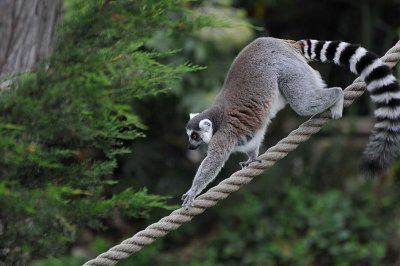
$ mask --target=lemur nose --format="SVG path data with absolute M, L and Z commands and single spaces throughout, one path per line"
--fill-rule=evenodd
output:
M 197 146 L 192 144 L 188 144 L 188 149 L 193 150 L 194 150 L 198 147 Z

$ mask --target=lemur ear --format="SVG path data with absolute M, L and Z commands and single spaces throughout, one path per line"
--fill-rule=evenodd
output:
M 204 119 L 199 122 L 199 127 L 202 131 L 207 132 L 209 132 L 212 127 L 212 122 L 208 119 Z
M 190 113 L 190 119 L 191 119 L 199 114 L 200 113 Z

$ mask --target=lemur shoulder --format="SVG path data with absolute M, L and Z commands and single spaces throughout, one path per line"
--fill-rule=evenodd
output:
M 336 119 L 342 116 L 344 94 L 340 87 L 327 88 L 319 73 L 308 65 L 308 61 L 332 62 L 347 67 L 365 81 L 372 100 L 376 105 L 375 117 L 377 121 L 372 130 L 369 141 L 364 152 L 364 169 L 371 174 L 380 173 L 389 167 L 397 155 L 400 145 L 400 90 L 399 85 L 390 68 L 381 61 L 378 56 L 357 45 L 339 41 L 325 41 L 309 40 L 293 41 L 266 37 L 257 39 L 245 47 L 234 60 L 227 75 L 221 91 L 211 107 L 198 114 L 192 114 L 186 128 L 189 139 L 189 149 L 195 149 L 204 143 L 208 144 L 208 152 L 198 169 L 190 189 L 182 196 L 184 206 L 191 206 L 195 198 L 217 175 L 232 152 L 237 151 L 248 154 L 248 160 L 240 165 L 244 167 L 257 160 L 258 153 L 268 124 L 275 115 L 287 104 L 300 116 L 311 116 L 330 109 L 332 118 Z

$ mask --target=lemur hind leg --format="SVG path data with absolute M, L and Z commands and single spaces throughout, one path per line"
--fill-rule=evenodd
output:
M 342 117 L 344 93 L 340 87 L 324 88 L 315 86 L 315 84 L 309 83 L 302 80 L 303 82 L 294 81 L 294 82 L 284 84 L 282 91 L 292 109 L 298 114 L 302 116 L 311 116 L 320 113 L 329 109 L 331 112 L 332 118 L 335 119 Z
M 327 110 L 331 111 L 332 118 L 337 119 L 342 116 L 344 94 L 342 89 L 338 87 L 326 88 L 325 82 L 322 79 L 320 73 L 309 66 L 295 61 L 294 64 L 286 69 L 286 75 L 279 80 L 279 86 L 281 91 L 285 96 L 289 104 L 296 113 L 303 116 L 311 116 Z

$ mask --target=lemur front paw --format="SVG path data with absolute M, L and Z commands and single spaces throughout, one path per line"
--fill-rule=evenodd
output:
M 247 161 L 245 162 L 239 162 L 239 164 L 242 169 L 246 167 L 247 165 Z
M 249 166 L 251 163 L 256 162 L 261 163 L 262 161 L 258 159 L 249 159 L 249 160 L 244 162 L 240 162 L 239 165 L 240 165 L 242 169 Z
M 181 199 L 183 200 L 183 202 L 182 206 L 186 207 L 187 208 L 193 206 L 193 203 L 196 196 L 196 193 L 192 190 L 190 189 L 189 191 L 184 194 L 183 195 Z

